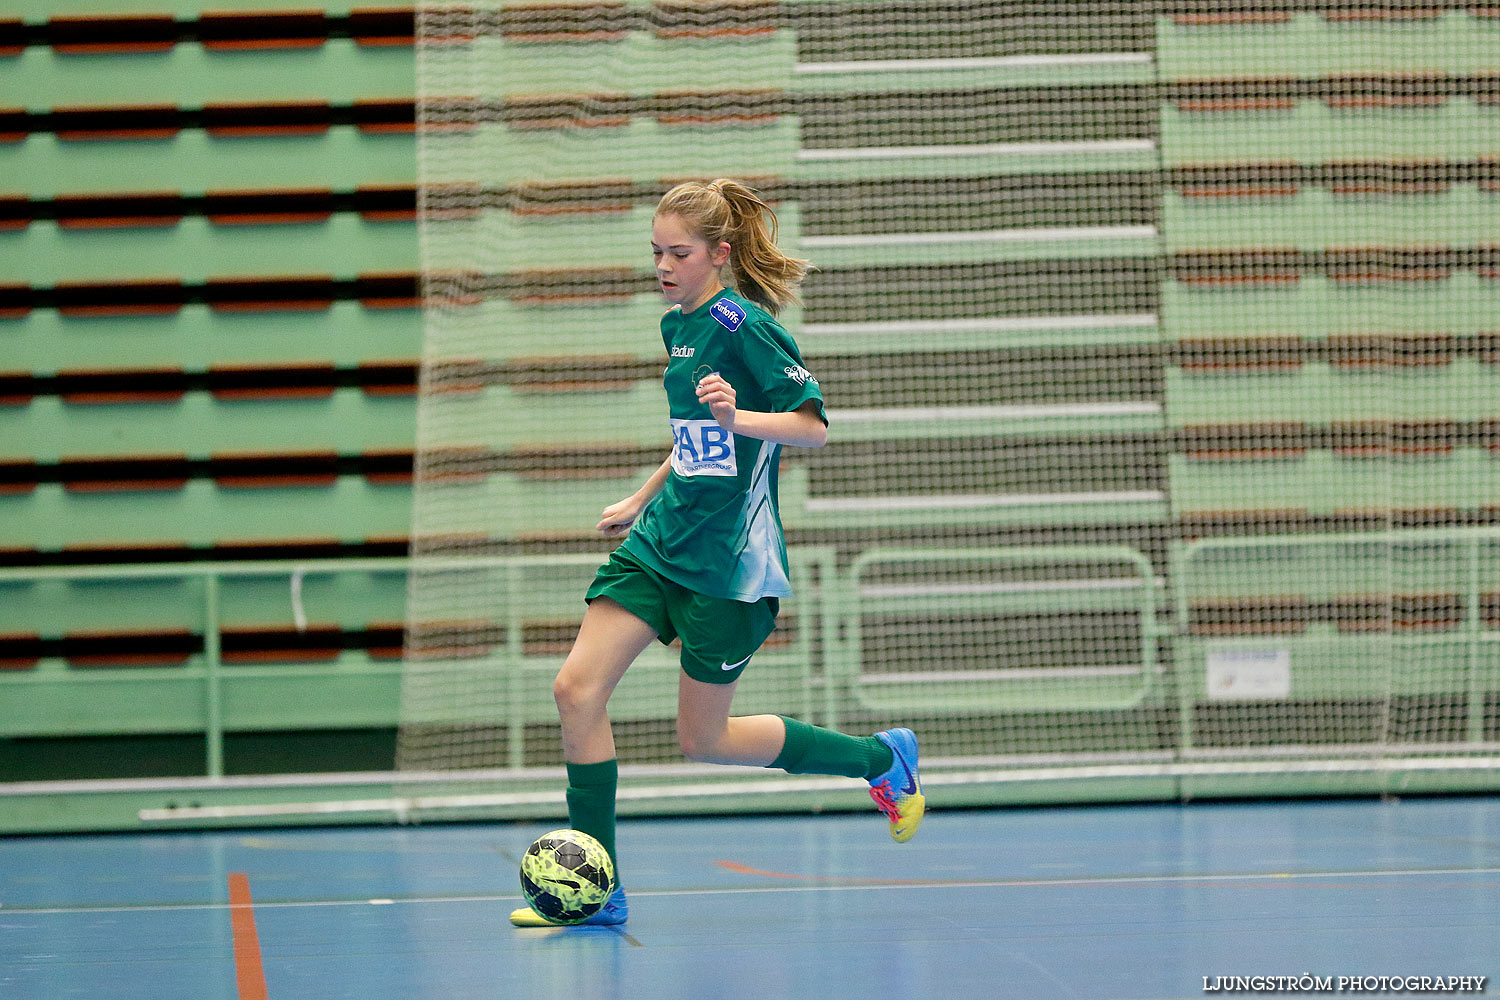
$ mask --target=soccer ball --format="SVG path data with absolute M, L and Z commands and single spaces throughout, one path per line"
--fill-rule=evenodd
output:
M 614 867 L 606 849 L 593 837 L 576 830 L 560 829 L 545 834 L 530 845 L 521 861 L 520 881 L 523 894 L 529 906 L 544 919 L 557 924 L 572 924 L 587 919 L 600 909 L 616 887 Z

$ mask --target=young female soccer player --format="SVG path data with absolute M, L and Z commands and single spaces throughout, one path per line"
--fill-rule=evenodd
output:
M 606 703 L 632 661 L 653 641 L 682 640 L 677 731 L 682 750 L 690 760 L 864 778 L 896 841 L 906 841 L 915 833 L 926 806 L 918 777 L 918 744 L 910 729 L 896 729 L 861 738 L 774 715 L 730 716 L 736 682 L 774 626 L 779 599 L 791 594 L 778 507 L 777 474 L 780 446 L 821 447 L 828 436 L 821 391 L 774 313 L 793 300 L 809 264 L 786 256 L 776 247 L 776 215 L 751 189 L 729 179 L 681 184 L 667 192 L 653 216 L 652 247 L 660 289 L 671 306 L 660 323 L 669 363 L 664 375 L 674 442 L 669 456 L 637 493 L 606 508 L 596 529 L 607 537 L 626 536 L 585 593 L 589 604 L 577 638 L 553 685 L 562 725 L 570 825 L 597 838 L 614 858 L 617 759 Z M 586 924 L 621 924 L 628 916 L 622 888 Z M 517 926 L 547 925 L 528 907 L 510 915 Z

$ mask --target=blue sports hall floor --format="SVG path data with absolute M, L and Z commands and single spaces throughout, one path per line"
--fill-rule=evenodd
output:
M 877 814 L 624 821 L 619 846 L 632 917 L 626 928 L 513 929 L 506 914 L 519 903 L 516 858 L 548 824 L 448 825 L 65 837 L 0 839 L 0 997 L 9 1000 L 184 998 L 191 1000 L 582 998 L 1156 998 L 1204 997 L 1289 976 L 1345 994 L 1416 993 L 1424 978 L 1488 976 L 1483 993 L 1500 994 L 1500 798 L 1434 798 L 932 812 L 914 842 L 895 845 Z

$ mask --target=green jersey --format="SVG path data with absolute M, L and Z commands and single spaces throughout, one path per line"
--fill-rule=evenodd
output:
M 819 383 L 805 367 L 792 337 L 767 311 L 728 290 L 686 316 L 675 305 L 660 321 L 669 360 L 664 376 L 672 436 L 671 471 L 661 492 L 645 507 L 623 545 L 636 558 L 675 583 L 705 596 L 747 601 L 791 595 L 778 498 L 779 445 L 723 430 L 695 394 L 698 382 L 716 372 L 735 388 L 737 409 L 765 412 L 789 412 L 812 399 L 826 423 Z

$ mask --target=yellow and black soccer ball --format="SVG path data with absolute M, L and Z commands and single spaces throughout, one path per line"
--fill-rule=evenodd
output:
M 530 845 L 521 861 L 520 881 L 523 894 L 529 906 L 544 919 L 559 924 L 572 924 L 587 919 L 600 909 L 617 886 L 613 864 L 606 849 L 592 836 L 573 829 L 561 829 L 546 833 Z

